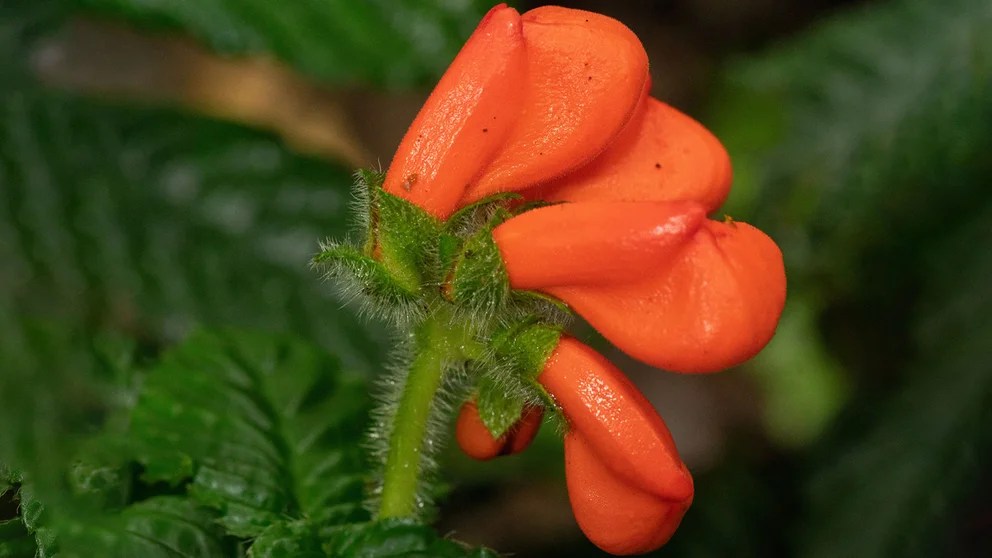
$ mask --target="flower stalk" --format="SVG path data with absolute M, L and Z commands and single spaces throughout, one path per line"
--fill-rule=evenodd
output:
M 452 322 L 451 313 L 446 306 L 439 306 L 432 314 L 415 328 L 413 354 L 389 428 L 388 450 L 383 471 L 381 500 L 377 515 L 380 519 L 418 516 L 422 505 L 419 499 L 422 480 L 425 476 L 425 448 L 429 435 L 428 429 L 431 416 L 435 412 L 445 373 L 466 360 L 466 348 L 474 344 L 466 328 Z

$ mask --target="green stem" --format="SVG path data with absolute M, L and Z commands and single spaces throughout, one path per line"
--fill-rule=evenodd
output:
M 415 330 L 415 353 L 394 415 L 385 468 L 381 502 L 378 514 L 379 519 L 398 517 L 411 517 L 418 514 L 417 495 L 419 484 L 424 476 L 422 455 L 429 421 L 436 395 L 441 385 L 444 371 L 451 361 L 462 358 L 466 334 L 462 331 L 457 331 L 450 324 L 448 312 L 441 311 L 431 317 Z

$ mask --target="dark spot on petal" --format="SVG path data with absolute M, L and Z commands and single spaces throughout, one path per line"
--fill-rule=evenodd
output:
M 587 79 L 587 81 L 591 81 L 593 79 L 592 76 L 588 76 Z
M 488 128 L 483 128 L 482 131 L 483 133 L 487 133 L 488 132 Z
M 661 169 L 662 167 L 661 163 L 657 162 L 656 161 L 655 165 L 654 165 L 656 169 Z

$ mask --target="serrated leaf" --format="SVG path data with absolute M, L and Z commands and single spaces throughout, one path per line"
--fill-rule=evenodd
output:
M 360 520 L 368 516 L 362 508 L 363 490 L 368 468 L 361 449 L 369 402 L 364 382 L 344 370 L 336 359 L 304 343 L 254 334 L 199 334 L 168 354 L 148 376 L 132 418 L 132 438 L 138 461 L 143 464 L 147 481 L 189 482 L 189 492 L 197 501 L 218 511 L 220 523 L 234 535 L 249 537 L 258 535 L 269 525 L 288 517 L 309 518 L 321 524 Z
M 321 80 L 338 84 L 378 83 L 396 87 L 425 82 L 441 73 L 482 16 L 491 6 L 491 2 L 478 0 L 459 2 L 430 3 L 417 0 L 305 0 L 293 2 L 202 0 L 195 2 L 176 2 L 157 0 L 82 0 L 79 4 L 90 12 L 121 18 L 150 28 L 176 30 L 191 34 L 219 52 L 232 54 L 274 56 Z
M 80 523 L 73 529 L 69 530 L 64 542 L 60 544 L 59 556 L 69 558 L 88 558 L 94 556 L 120 556 L 150 558 L 194 558 L 234 556 L 232 541 L 225 539 L 223 534 L 213 522 L 213 515 L 206 510 L 196 506 L 187 498 L 171 496 L 162 496 L 148 499 L 130 506 L 114 517 L 100 522 Z
M 305 522 L 293 522 L 289 523 L 277 523 L 269 526 L 255 539 L 248 553 L 249 558 L 324 558 L 326 555 L 323 550 L 318 532 L 313 526 Z
M 344 170 L 292 154 L 270 136 L 235 126 L 166 111 L 115 108 L 61 96 L 16 94 L 0 101 L 0 236 L 5 238 L 0 254 L 6 264 L 0 270 L 0 296 L 7 297 L 16 314 L 42 315 L 83 324 L 94 316 L 115 327 L 145 328 L 166 339 L 177 339 L 198 323 L 247 325 L 297 332 L 325 343 L 350 364 L 377 359 L 356 318 L 336 301 L 307 265 L 320 237 L 345 230 L 344 216 L 350 177 Z
M 342 558 L 460 558 L 464 557 L 483 558 L 495 558 L 499 555 L 485 548 L 473 549 L 454 541 L 438 537 L 431 528 L 411 521 L 399 520 L 386 521 L 344 526 L 328 532 L 325 548 L 329 555 Z

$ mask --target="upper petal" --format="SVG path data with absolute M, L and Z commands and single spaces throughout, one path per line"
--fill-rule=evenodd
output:
M 647 78 L 648 60 L 642 45 L 630 29 L 614 19 L 594 13 L 552 6 L 546 6 L 529 11 L 522 16 L 527 55 L 526 79 L 513 84 L 514 89 L 525 98 L 519 119 L 502 148 L 468 190 L 463 202 L 470 202 L 498 192 L 521 190 L 564 174 L 587 162 L 604 150 L 630 119 L 642 96 Z
M 613 143 L 592 162 L 571 173 L 526 192 L 528 198 L 549 201 L 654 201 L 688 200 L 700 203 L 710 212 L 722 205 L 729 192 L 732 176 L 729 156 L 720 141 L 697 121 L 666 104 L 649 97 Z
M 610 284 L 548 287 L 544 291 L 566 302 L 611 342 L 631 356 L 654 366 L 680 372 L 713 372 L 738 364 L 752 357 L 764 347 L 773 335 L 785 301 L 786 280 L 781 252 L 772 240 L 757 229 L 744 223 L 706 221 L 667 268 L 636 281 Z
M 500 4 L 487 14 L 456 57 L 422 108 L 401 142 L 382 185 L 386 191 L 415 203 L 438 218 L 446 218 L 456 207 L 468 184 L 504 145 L 519 114 L 524 99 L 520 84 L 525 81 L 526 63 L 521 20 L 517 11 Z

